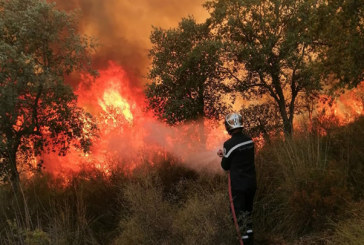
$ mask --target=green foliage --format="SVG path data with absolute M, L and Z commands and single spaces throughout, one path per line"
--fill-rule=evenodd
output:
M 46 245 L 50 244 L 50 240 L 48 234 L 41 230 L 37 229 L 36 230 L 29 232 L 27 232 L 25 242 L 28 245 Z
M 309 93 L 320 88 L 320 81 L 315 74 L 316 60 L 313 55 L 317 52 L 314 45 L 314 39 L 310 32 L 311 28 L 310 20 L 315 13 L 315 8 L 312 1 L 289 0 L 288 1 L 264 0 L 243 1 L 235 0 L 217 0 L 208 2 L 204 5 L 209 9 L 215 32 L 223 39 L 226 50 L 223 55 L 230 65 L 224 69 L 227 76 L 234 84 L 233 88 L 241 93 L 247 99 L 261 99 L 268 96 L 272 99 L 281 120 L 285 134 L 291 134 L 294 115 L 298 112 L 296 105 L 303 91 Z M 275 120 L 267 113 L 262 115 L 271 120 Z M 270 101 L 265 101 L 265 103 L 273 105 Z
M 8 235 L 7 233 L 8 238 L 8 242 L 11 243 L 23 244 L 24 243 L 28 245 L 46 245 L 50 244 L 50 240 L 49 235 L 45 232 L 37 228 L 37 229 L 33 230 L 25 229 L 21 227 L 18 226 L 16 222 L 12 222 L 11 220 L 7 220 L 7 223 L 9 227 Z
M 316 16 L 311 21 L 313 33 L 318 39 L 318 43 L 321 49 L 320 53 L 324 54 L 319 56 L 322 65 L 319 67 L 324 75 L 333 75 L 337 83 L 335 87 L 342 86 L 346 86 L 350 88 L 354 87 L 364 80 L 364 50 L 363 46 L 364 40 L 364 5 L 363 1 L 349 0 L 332 0 L 320 6 Z
M 192 18 L 182 19 L 178 28 L 166 30 L 155 28 L 151 36 L 152 47 L 150 54 L 152 61 L 149 77 L 152 81 L 146 89 L 150 107 L 158 117 L 172 124 L 182 121 L 198 118 L 202 116 L 217 117 L 227 109 L 221 102 L 222 94 L 230 93 L 232 100 L 239 92 L 247 101 L 254 101 L 262 114 L 251 119 L 252 130 L 283 129 L 285 135 L 292 135 L 294 115 L 307 111 L 307 105 L 324 87 L 355 86 L 364 79 L 363 74 L 364 69 L 363 2 L 336 0 L 332 1 L 272 0 L 209 0 L 204 5 L 211 14 L 204 24 L 196 24 Z M 271 122 L 266 129 L 261 126 L 266 121 Z M 252 108 L 245 108 L 248 114 Z M 226 94 L 222 99 L 227 99 Z
M 127 185 L 123 192 L 124 196 L 128 203 L 127 207 L 130 213 L 131 214 L 121 221 L 121 236 L 117 239 L 121 242 L 116 242 L 116 244 L 168 244 L 170 237 L 165 234 L 172 234 L 171 226 L 173 222 L 173 210 L 170 204 L 163 197 L 163 187 L 158 179 L 154 179 L 154 176 L 147 175 L 142 177 L 136 181 Z
M 69 14 L 55 9 L 55 4 L 51 4 L 41 0 L 18 0 L 12 1 L 0 0 L 0 122 L 0 150 L 1 174 L 9 177 L 16 189 L 18 184 L 18 164 L 26 164 L 30 156 L 38 155 L 45 151 L 56 151 L 64 155 L 72 144 L 87 151 L 91 143 L 91 138 L 95 130 L 95 125 L 90 114 L 85 113 L 81 108 L 77 107 L 76 98 L 71 87 L 64 83 L 64 77 L 74 71 L 83 71 L 94 73 L 90 68 L 89 51 L 93 50 L 93 44 L 85 37 L 77 34 L 77 20 L 75 14 Z
M 194 120 L 205 117 L 210 118 L 215 118 L 219 116 L 225 107 L 220 100 L 222 90 L 222 86 L 217 79 L 218 75 L 217 67 L 221 63 L 219 59 L 220 42 L 211 39 L 210 29 L 208 24 L 197 24 L 193 18 L 185 18 L 180 22 L 178 28 L 164 30 L 160 28 L 154 28 L 150 38 L 153 46 L 149 53 L 152 60 L 152 67 L 149 72 L 149 77 L 153 81 L 146 87 L 146 94 L 149 104 L 149 108 L 153 110 L 158 117 L 170 124 L 174 124 L 185 121 Z

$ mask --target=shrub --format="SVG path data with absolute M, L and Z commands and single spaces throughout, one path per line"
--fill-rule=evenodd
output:
M 51 244 L 51 240 L 50 239 L 49 234 L 38 228 L 32 230 L 25 228 L 21 227 L 16 221 L 7 220 L 8 225 L 4 235 L 2 236 L 0 240 L 0 244 L 15 244 L 38 245 L 46 245 Z
M 49 242 L 51 242 L 48 234 L 43 231 L 39 229 L 37 229 L 33 231 L 27 231 L 26 234 L 25 244 L 30 245 L 45 245 L 52 244 Z
M 120 210 L 119 206 L 119 190 L 120 182 L 125 182 L 125 175 L 116 169 L 114 173 L 117 177 L 112 175 L 110 176 L 102 172 L 95 169 L 84 170 L 77 174 L 71 174 L 67 175 L 68 182 L 66 183 L 60 176 L 56 177 L 48 174 L 38 174 L 26 180 L 22 183 L 23 196 L 17 199 L 12 193 L 9 186 L 3 185 L 0 194 L 3 198 L 0 207 L 0 238 L 7 237 L 2 243 L 9 244 L 10 239 L 14 240 L 16 238 L 19 242 L 14 243 L 24 244 L 25 240 L 25 235 L 20 236 L 18 231 L 13 229 L 6 220 L 12 220 L 18 229 L 25 231 L 31 236 L 28 240 L 33 241 L 38 233 L 33 231 L 41 230 L 47 233 L 51 244 L 96 244 L 108 242 L 114 238 L 119 221 Z
M 356 121 L 344 127 L 337 128 L 330 133 L 324 140 L 328 141 L 330 145 L 329 152 L 329 158 L 336 162 L 340 164 L 342 172 L 344 173 L 347 178 L 349 186 L 351 190 L 354 197 L 357 201 L 364 198 L 364 144 L 363 140 L 364 136 L 364 115 Z
M 341 221 L 333 224 L 334 228 L 334 234 L 331 236 L 329 244 L 335 244 L 356 245 L 360 245 L 364 244 L 364 215 L 363 211 L 364 207 L 364 202 L 362 202 L 352 205 L 348 212 L 345 212 L 350 215 L 348 218 Z
M 165 200 L 163 198 L 162 186 L 160 180 L 157 176 L 149 175 L 143 175 L 126 185 L 123 189 L 123 196 L 128 204 L 124 207 L 130 212 L 127 216 L 122 218 L 120 225 L 121 235 L 115 240 L 114 244 L 169 244 L 168 240 L 171 233 L 172 221 L 172 206 Z
M 317 171 L 317 173 L 312 173 L 312 175 L 305 180 L 298 180 L 294 191 L 291 189 L 289 193 L 293 192 L 288 200 L 291 211 L 294 218 L 299 225 L 306 230 L 312 231 L 313 230 L 318 231 L 326 228 L 325 224 L 331 219 L 333 219 L 345 210 L 347 202 L 350 200 L 351 196 L 346 186 L 341 184 L 343 180 L 341 175 L 336 172 L 331 172 Z
M 216 244 L 232 244 L 236 243 L 236 235 L 234 230 L 228 205 L 228 201 L 226 191 L 221 191 L 214 193 L 194 193 L 194 195 L 189 197 L 187 201 L 178 211 L 173 223 L 173 231 L 178 239 L 176 244 L 199 244 L 203 245 Z
M 174 179 L 173 184 L 175 188 L 168 186 L 169 181 L 165 181 L 161 177 L 165 176 L 165 169 L 161 173 L 159 168 L 147 166 L 147 171 L 139 169 L 139 177 L 133 177 L 132 181 L 123 186 L 123 190 L 122 194 L 127 203 L 124 208 L 129 210 L 129 214 L 123 217 L 120 224 L 120 236 L 114 240 L 114 244 L 231 244 L 235 242 L 235 233 L 231 219 L 227 194 L 227 186 L 226 179 L 218 175 L 201 175 L 197 178 L 196 173 L 191 175 L 191 171 L 183 171 L 183 167 L 171 164 L 167 169 L 171 169 L 170 174 L 179 176 Z M 175 196 L 182 196 L 183 193 L 184 198 L 175 198 Z M 182 171 L 177 174 L 178 169 Z
M 261 225 L 260 229 L 267 232 L 284 234 L 285 237 L 293 238 L 311 231 L 319 231 L 327 228 L 328 220 L 335 219 L 346 206 L 351 197 L 350 191 L 347 185 L 346 175 L 342 173 L 341 168 L 336 161 L 328 161 L 328 152 L 329 144 L 324 142 L 320 136 L 314 135 L 302 135 L 292 139 L 287 139 L 283 142 L 273 142 L 272 145 L 267 145 L 258 153 L 257 160 L 258 184 L 257 201 L 255 209 L 255 221 Z
M 152 163 L 137 167 L 133 173 L 117 168 L 107 174 L 96 169 L 86 169 L 72 175 L 67 175 L 67 181 L 60 176 L 56 177 L 46 174 L 35 175 L 22 183 L 23 196 L 16 198 L 8 185 L 0 185 L 0 244 L 171 244 L 236 244 L 234 228 L 229 208 L 226 176 L 220 174 L 196 172 L 181 165 L 176 158 L 163 158 Z M 254 228 L 258 244 L 302 244 L 363 244 L 363 200 L 364 188 L 363 147 L 362 136 L 364 121 L 362 117 L 358 122 L 331 131 L 324 137 L 317 135 L 300 135 L 284 141 L 278 140 L 266 145 L 257 153 L 256 162 L 258 186 L 254 208 Z

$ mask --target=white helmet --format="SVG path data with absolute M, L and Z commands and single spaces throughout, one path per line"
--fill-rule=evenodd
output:
M 242 116 L 240 114 L 236 113 L 229 113 L 225 118 L 225 127 L 228 132 L 231 133 L 232 130 L 240 128 L 243 128 L 242 123 Z

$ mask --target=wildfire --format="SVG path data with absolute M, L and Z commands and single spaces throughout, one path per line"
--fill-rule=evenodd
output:
M 116 91 L 112 89 L 106 89 L 103 95 L 103 100 L 99 99 L 99 104 L 101 107 L 105 112 L 105 113 L 109 114 L 113 113 L 113 109 L 115 109 L 117 114 L 123 114 L 126 120 L 130 123 L 132 123 L 133 119 L 133 117 L 132 112 L 131 112 L 129 103 Z M 116 118 L 112 118 L 114 122 L 115 124 L 116 122 Z
M 219 160 L 216 156 L 216 150 L 221 147 L 222 143 L 227 138 L 223 128 L 217 128 L 212 121 L 204 120 L 207 141 L 205 146 L 200 143 L 197 122 L 170 127 L 159 121 L 149 112 L 145 111 L 145 97 L 140 85 L 131 80 L 122 67 L 110 61 L 108 69 L 98 71 L 100 75 L 96 79 L 89 77 L 84 77 L 75 92 L 78 96 L 78 104 L 93 115 L 98 126 L 98 137 L 93 138 L 93 145 L 90 152 L 86 154 L 76 149 L 72 149 L 65 157 L 60 157 L 56 153 L 44 154 L 42 157 L 46 170 L 58 174 L 63 174 L 69 170 L 76 171 L 86 167 L 96 168 L 108 174 L 116 165 L 128 171 L 143 163 L 147 162 L 151 164 L 161 158 L 166 158 L 169 153 L 191 164 L 194 168 L 208 167 L 214 169 L 219 169 Z
M 339 126 L 342 126 L 352 122 L 360 116 L 364 114 L 364 81 L 359 84 L 357 88 L 347 91 L 338 97 L 334 99 L 329 96 L 321 96 L 318 106 L 317 110 L 316 115 L 321 122 L 328 123 L 335 123 Z
M 220 169 L 219 160 L 216 156 L 217 149 L 221 148 L 223 142 L 228 137 L 221 123 L 212 121 L 196 122 L 170 127 L 156 120 L 153 115 L 145 110 L 145 97 L 140 86 L 130 79 L 122 67 L 110 62 L 107 69 L 99 71 L 100 76 L 95 79 L 87 77 L 83 78 L 76 91 L 79 105 L 94 116 L 99 129 L 99 135 L 93 141 L 93 145 L 90 152 L 86 154 L 73 148 L 65 157 L 60 157 L 54 153 L 42 155 L 46 170 L 55 173 L 61 173 L 66 170 L 78 171 L 85 167 L 91 167 L 99 169 L 106 174 L 111 173 L 112 168 L 117 166 L 129 171 L 141 163 L 148 162 L 152 165 L 156 158 L 165 158 L 169 154 L 174 155 L 188 163 L 195 168 Z M 363 114 L 363 103 L 360 99 L 364 90 L 364 83 L 357 89 L 342 96 L 334 103 L 323 103 L 318 109 L 322 111 L 325 107 L 325 115 L 332 114 L 340 119 L 342 124 L 348 123 L 356 117 Z M 202 145 L 198 137 L 199 131 L 198 123 L 205 123 L 206 145 Z

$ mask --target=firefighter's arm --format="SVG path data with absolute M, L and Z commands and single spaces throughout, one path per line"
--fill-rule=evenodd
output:
M 222 156 L 221 167 L 226 171 L 230 170 L 230 161 L 228 157 L 225 156 L 226 152 L 225 143 L 224 145 L 224 149 L 222 153 Z
M 226 171 L 230 170 L 230 163 L 229 158 L 223 157 L 221 163 L 221 167 Z

